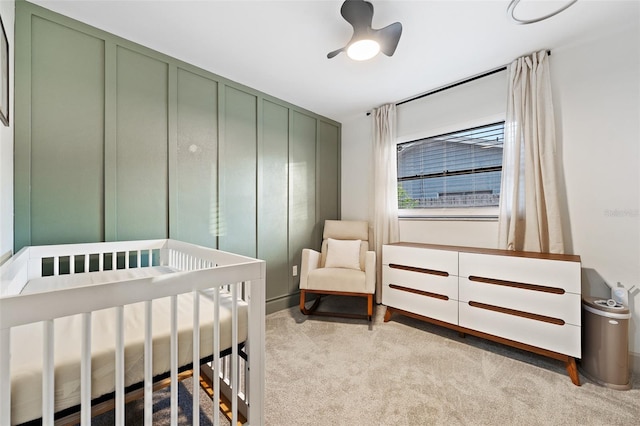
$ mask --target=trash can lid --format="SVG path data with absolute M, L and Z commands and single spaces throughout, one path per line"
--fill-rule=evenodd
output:
M 630 318 L 631 315 L 628 307 L 617 303 L 614 304 L 612 299 L 608 299 L 596 297 L 583 297 L 583 305 L 586 310 L 595 314 L 607 317 L 622 319 Z

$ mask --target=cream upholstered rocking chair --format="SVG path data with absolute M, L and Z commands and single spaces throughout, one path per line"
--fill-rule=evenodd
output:
M 325 220 L 321 253 L 311 249 L 303 249 L 300 279 L 300 310 L 306 315 L 312 314 L 340 316 L 352 318 L 365 318 L 371 321 L 373 313 L 373 297 L 375 290 L 375 278 L 376 274 L 375 263 L 375 252 L 369 250 L 369 236 L 368 223 L 364 221 L 353 221 Z M 334 313 L 317 311 L 322 295 L 336 295 L 365 297 L 367 301 L 367 315 Z M 308 310 L 305 305 L 307 292 L 319 296 Z

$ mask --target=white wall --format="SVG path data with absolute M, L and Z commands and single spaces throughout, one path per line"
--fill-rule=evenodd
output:
M 611 28 L 608 33 L 569 42 L 561 46 L 548 46 L 553 51 L 550 59 L 558 138 L 558 158 L 562 184 L 563 216 L 568 253 L 581 255 L 583 270 L 583 294 L 598 296 L 609 295 L 604 282 L 613 285 L 620 281 L 625 288 L 637 287 L 629 305 L 634 310 L 630 333 L 630 349 L 640 355 L 640 78 L 640 18 L 630 18 L 628 27 Z M 369 220 L 369 203 L 373 189 L 371 185 L 371 163 L 364 163 L 372 149 L 370 119 L 363 114 L 343 123 L 342 154 L 342 217 Z M 408 241 L 487 247 L 495 247 L 497 242 L 497 222 L 403 220 L 400 225 L 401 239 Z
M 553 50 L 551 69 L 561 155 L 566 186 L 566 223 L 570 230 L 568 241 L 573 252 L 581 256 L 583 268 L 583 292 L 596 296 L 609 296 L 609 291 L 604 282 L 615 286 L 618 281 L 628 289 L 635 285 L 634 296 L 630 300 L 633 317 L 630 323 L 630 346 L 635 354 L 640 354 L 640 117 L 640 21 L 637 15 L 626 28 L 612 28 L 610 33 L 588 40 L 581 40 Z
M 10 79 L 9 84 L 10 126 L 6 127 L 0 122 L 0 264 L 11 255 L 13 248 L 13 141 L 13 112 L 14 50 L 14 34 L 15 4 L 14 0 L 2 0 L 0 3 L 0 15 L 7 36 L 9 47 L 9 75 Z

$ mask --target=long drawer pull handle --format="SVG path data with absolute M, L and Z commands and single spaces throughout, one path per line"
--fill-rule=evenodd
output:
M 414 267 L 410 266 L 395 264 L 389 264 L 389 268 L 415 272 L 439 276 L 448 277 L 449 273 L 442 271 L 423 268 Z
M 515 282 L 475 276 L 469 276 L 470 281 L 504 286 L 548 293 L 561 295 L 565 293 L 565 289 L 554 287 L 549 287 L 538 285 Z
M 492 311 L 506 314 L 525 318 L 553 324 L 558 325 L 564 325 L 565 321 L 561 319 L 531 313 L 487 304 L 482 303 L 473 301 L 469 301 L 468 304 L 473 307 Z
M 449 300 L 449 296 L 429 292 L 401 286 L 394 284 L 389 284 L 389 288 L 397 290 L 407 292 L 438 299 L 443 300 Z

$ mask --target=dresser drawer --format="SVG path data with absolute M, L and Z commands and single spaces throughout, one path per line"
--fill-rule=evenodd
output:
M 572 324 L 558 325 L 511 315 L 471 306 L 466 302 L 459 302 L 459 325 L 464 327 L 507 339 L 578 358 L 581 358 L 581 328 Z
M 458 301 L 453 299 L 438 298 L 410 292 L 393 288 L 384 284 L 382 291 L 382 303 L 387 306 L 403 310 L 452 324 L 457 324 L 458 320 Z
M 473 276 L 492 279 L 537 285 L 561 289 L 569 293 L 581 294 L 581 267 L 580 262 L 554 260 L 524 257 L 492 255 L 473 253 L 461 253 L 459 255 L 459 277 L 469 277 Z
M 382 259 L 384 265 L 390 265 L 394 264 L 425 269 L 442 272 L 446 272 L 450 275 L 458 275 L 458 252 L 441 250 L 429 249 L 397 245 L 384 245 Z
M 436 294 L 448 297 L 448 298 L 458 300 L 458 277 L 453 275 L 440 275 L 432 273 L 401 269 L 399 267 L 383 265 L 383 282 L 386 286 L 393 285 Z
M 464 302 L 476 302 L 544 316 L 560 320 L 566 323 L 581 326 L 581 296 L 577 294 L 564 292 L 564 289 L 557 292 L 549 292 L 547 287 L 523 285 L 519 287 L 513 287 L 511 282 L 501 282 L 473 281 L 468 278 L 459 277 L 459 301 Z

